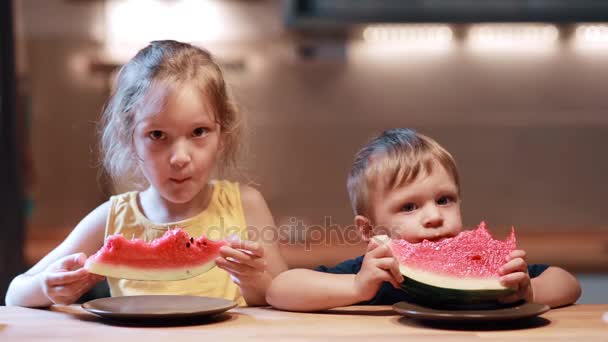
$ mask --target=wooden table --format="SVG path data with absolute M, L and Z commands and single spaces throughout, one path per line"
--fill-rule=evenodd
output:
M 50 339 L 61 341 L 113 341 L 145 342 L 170 339 L 174 341 L 221 342 L 228 340 L 249 340 L 270 341 L 279 340 L 378 341 L 441 341 L 504 340 L 519 341 L 554 340 L 577 341 L 608 341 L 608 317 L 603 316 L 608 310 L 608 304 L 578 305 L 552 310 L 539 317 L 521 322 L 484 323 L 471 325 L 455 324 L 427 324 L 397 315 L 389 306 L 355 306 L 337 309 L 321 313 L 299 313 L 283 312 L 268 308 L 236 308 L 211 320 L 192 322 L 188 325 L 167 324 L 153 327 L 121 323 L 113 323 L 88 313 L 76 305 L 66 306 L 54 306 L 49 309 L 32 309 L 17 307 L 0 307 L 0 341 L 40 341 Z

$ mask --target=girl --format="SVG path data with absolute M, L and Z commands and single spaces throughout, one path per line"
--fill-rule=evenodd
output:
M 154 41 L 142 50 L 120 70 L 115 89 L 103 112 L 101 143 L 104 166 L 115 184 L 131 184 L 137 190 L 112 197 L 85 217 L 62 243 L 29 270 L 12 281 L 6 295 L 6 304 L 34 307 L 72 303 L 104 278 L 82 269 L 86 257 L 99 249 L 107 235 L 120 233 L 127 237 L 150 241 L 163 235 L 168 228 L 181 227 L 194 237 L 204 234 L 212 238 L 226 238 L 233 233 L 248 240 L 232 239 L 216 260 L 217 268 L 194 278 L 170 282 L 107 279 L 112 296 L 147 294 L 184 294 L 221 297 L 252 305 L 266 305 L 265 292 L 273 277 L 286 269 L 275 241 L 261 241 L 262 228 L 275 227 L 272 216 L 261 194 L 253 188 L 222 180 L 210 181 L 212 171 L 235 166 L 237 150 L 242 138 L 241 120 L 228 92 L 220 69 L 208 52 L 188 44 L 172 41 Z

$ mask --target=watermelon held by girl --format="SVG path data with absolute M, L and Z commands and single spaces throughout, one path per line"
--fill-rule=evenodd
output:
M 502 285 L 499 280 L 499 268 L 506 263 L 506 258 L 516 247 L 515 233 L 513 228 L 508 238 L 504 241 L 495 240 L 487 230 L 484 221 L 476 229 L 462 232 L 454 237 L 436 241 L 425 240 L 419 243 L 410 243 L 404 240 L 390 240 L 390 246 L 393 254 L 399 263 L 400 270 L 404 277 L 401 287 L 414 301 L 427 306 L 446 308 L 465 309 L 488 309 L 502 306 L 498 299 L 515 291 Z
M 148 243 L 140 239 L 129 240 L 124 238 L 121 234 L 112 235 L 107 238 L 102 248 L 86 260 L 84 268 L 93 273 L 109 277 L 136 280 L 161 280 L 165 281 L 187 279 L 201 274 L 213 268 L 221 246 L 225 245 L 224 241 L 212 241 L 203 236 L 195 239 L 181 229 L 170 229 L 161 237 Z

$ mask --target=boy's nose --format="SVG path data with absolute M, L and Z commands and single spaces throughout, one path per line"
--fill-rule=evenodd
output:
M 443 224 L 443 219 L 440 210 L 436 206 L 432 205 L 427 208 L 425 208 L 423 222 L 423 226 L 426 228 L 438 228 L 442 226 Z

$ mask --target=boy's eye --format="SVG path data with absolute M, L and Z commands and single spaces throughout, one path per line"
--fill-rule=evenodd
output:
M 446 205 L 455 201 L 455 199 L 451 196 L 442 196 L 437 200 L 437 204 L 442 205 Z
M 416 204 L 412 203 L 408 203 L 404 205 L 401 210 L 404 212 L 410 212 L 416 210 L 417 208 Z
M 160 140 L 165 138 L 165 133 L 159 130 L 155 130 L 148 133 L 149 138 L 153 140 Z
M 192 133 L 192 136 L 195 137 L 199 137 L 205 135 L 206 132 L 207 134 L 207 129 L 203 127 L 199 127 L 195 129 L 194 129 Z

